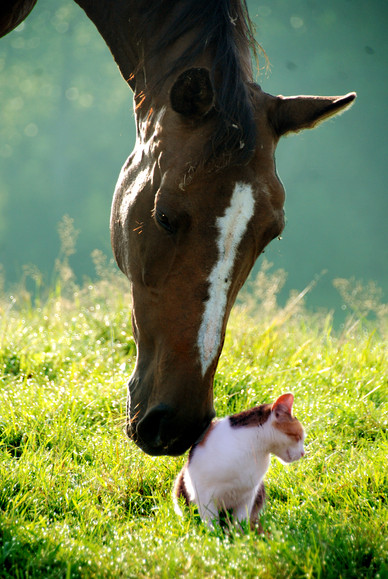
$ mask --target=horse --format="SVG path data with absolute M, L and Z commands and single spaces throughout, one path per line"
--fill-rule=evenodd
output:
M 348 108 L 356 97 L 355 93 L 331 97 L 301 96 L 289 97 L 268 95 L 254 80 L 252 56 L 258 52 L 252 24 L 245 0 L 75 0 L 95 25 L 110 49 L 123 77 L 133 92 L 137 136 L 134 149 L 121 170 L 113 198 L 111 214 L 111 238 L 114 255 L 119 267 L 131 282 L 133 300 L 132 323 L 137 352 L 135 367 L 128 384 L 126 433 L 142 450 L 151 455 L 181 455 L 204 434 L 214 415 L 213 380 L 223 345 L 228 317 L 237 295 L 258 257 L 270 241 L 280 235 L 284 227 L 284 188 L 276 172 L 275 150 L 280 138 L 288 133 L 310 128 Z M 29 14 L 37 0 L 5 0 L 0 10 L 0 35 L 7 34 Z

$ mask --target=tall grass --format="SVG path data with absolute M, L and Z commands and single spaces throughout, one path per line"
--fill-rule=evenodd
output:
M 210 532 L 190 510 L 179 520 L 172 509 L 171 486 L 185 458 L 148 457 L 126 440 L 122 430 L 125 412 L 125 383 L 135 362 L 135 347 L 130 328 L 130 299 L 126 282 L 96 253 L 94 257 L 100 279 L 77 287 L 65 252 L 57 263 L 55 278 L 46 292 L 41 278 L 34 269 L 25 270 L 30 280 L 11 295 L 3 292 L 0 306 L 0 576 L 6 578 L 102 577 L 151 578 L 158 577 L 367 578 L 388 578 L 387 439 L 388 398 L 386 344 L 386 308 L 361 293 L 372 290 L 361 286 L 352 295 L 351 282 L 339 282 L 350 316 L 339 332 L 333 332 L 331 313 L 312 314 L 304 309 L 302 296 L 293 295 L 283 308 L 276 303 L 276 292 L 280 289 L 283 272 L 273 272 L 265 264 L 260 274 L 254 300 L 251 292 L 232 314 L 215 382 L 215 405 L 219 416 L 275 399 L 282 392 L 292 391 L 295 396 L 295 413 L 307 429 L 307 457 L 286 468 L 274 459 L 267 476 L 267 504 L 262 516 L 264 536 L 248 530 L 225 535 L 220 531 Z M 366 316 L 372 303 L 374 320 L 370 322 Z

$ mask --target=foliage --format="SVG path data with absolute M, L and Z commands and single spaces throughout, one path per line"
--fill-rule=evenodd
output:
M 10 298 L 3 294 L 0 309 L 0 578 L 152 577 L 371 578 L 388 576 L 387 435 L 388 406 L 386 336 L 365 320 L 345 324 L 340 335 L 333 334 L 331 314 L 314 315 L 305 310 L 302 299 L 293 294 L 284 309 L 277 305 L 272 288 L 280 288 L 283 273 L 272 273 L 267 263 L 261 273 L 262 303 L 239 305 L 233 312 L 215 382 L 215 405 L 219 416 L 274 399 L 279 393 L 291 391 L 295 394 L 295 413 L 307 429 L 307 457 L 287 468 L 274 460 L 267 476 L 268 503 L 262 517 L 265 535 L 244 529 L 225 536 L 221 530 L 209 532 L 190 510 L 179 520 L 172 509 L 171 487 L 185 457 L 148 457 L 124 438 L 125 382 L 135 362 L 135 348 L 130 327 L 130 298 L 122 279 L 97 252 L 94 259 L 100 276 L 98 282 L 79 287 L 58 272 L 52 291 L 45 294 L 39 282 L 32 289 L 20 288 Z
M 122 79 L 107 47 L 91 22 L 73 0 L 40 0 L 28 18 L 13 32 L 0 40 L 0 260 L 6 269 L 8 281 L 20 279 L 21 264 L 28 262 L 37 264 L 47 281 L 57 250 L 56 224 L 66 212 L 75 220 L 75 227 L 80 230 L 77 254 L 74 258 L 73 267 L 77 275 L 92 274 L 89 258 L 92 248 L 98 247 L 107 252 L 110 246 L 109 233 L 109 216 L 112 194 L 121 166 L 133 147 L 134 135 L 131 91 Z

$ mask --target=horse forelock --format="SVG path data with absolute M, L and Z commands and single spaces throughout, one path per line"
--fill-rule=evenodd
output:
M 158 73 L 155 79 L 148 78 L 146 91 L 150 92 L 155 91 L 169 79 L 187 67 L 195 66 L 197 60 L 207 52 L 210 56 L 210 74 L 215 93 L 214 130 L 211 138 L 203 153 L 202 164 L 211 164 L 213 170 L 231 164 L 246 164 L 255 152 L 256 136 L 250 85 L 253 81 L 251 62 L 251 52 L 257 57 L 259 46 L 254 38 L 253 25 L 249 17 L 245 0 L 187 0 L 183 2 L 176 0 L 161 0 L 152 3 L 142 13 L 137 37 L 140 44 L 147 37 L 147 45 L 144 57 L 149 62 L 173 48 L 175 43 L 186 36 L 190 39 L 183 51 L 174 56 L 166 69 L 155 67 Z

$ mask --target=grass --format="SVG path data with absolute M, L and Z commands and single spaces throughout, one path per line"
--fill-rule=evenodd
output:
M 243 577 L 278 578 L 388 578 L 387 437 L 388 401 L 386 343 L 386 310 L 378 303 L 372 323 L 352 307 L 350 285 L 346 285 L 350 317 L 336 334 L 332 328 L 332 315 L 307 313 L 299 296 L 292 296 L 284 308 L 277 305 L 273 290 L 279 289 L 279 273 L 271 274 L 266 265 L 259 276 L 261 305 L 248 298 L 232 314 L 215 382 L 215 405 L 219 416 L 272 400 L 281 393 L 291 391 L 295 394 L 295 414 L 307 428 L 307 457 L 287 468 L 274 459 L 266 478 L 268 499 L 262 518 L 264 536 L 248 530 L 225 536 L 220 530 L 209 532 L 191 511 L 181 520 L 173 512 L 170 489 L 185 457 L 148 457 L 126 440 L 122 429 L 125 411 L 125 383 L 135 362 L 135 349 L 130 326 L 130 302 L 127 283 L 100 263 L 101 280 L 80 288 L 75 285 L 64 254 L 61 264 L 62 279 L 44 300 L 41 280 L 36 274 L 34 292 L 19 288 L 11 298 L 4 293 L 0 305 L 0 578 L 106 578 Z M 358 284 L 357 303 L 362 303 L 362 292 Z

